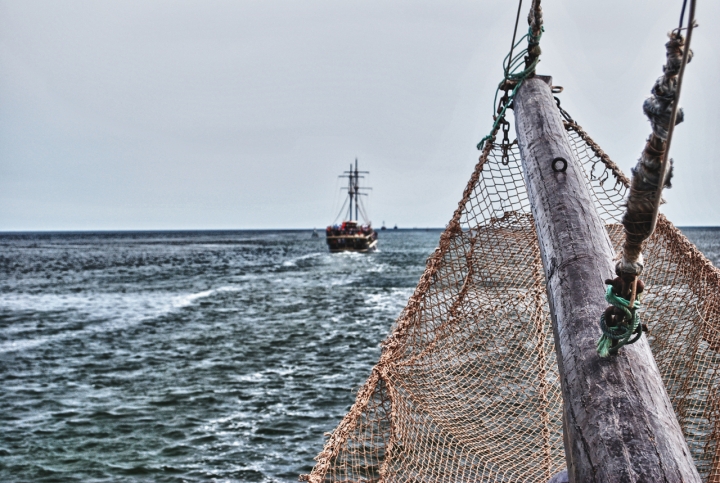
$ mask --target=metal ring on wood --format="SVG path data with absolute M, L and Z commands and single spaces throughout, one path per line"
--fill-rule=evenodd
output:
M 553 171 L 558 172 L 565 172 L 567 168 L 568 164 L 566 160 L 562 157 L 557 157 L 553 159 L 552 163 L 552 167 Z M 562 167 L 558 168 L 557 164 L 562 162 Z
M 552 86 L 551 89 L 552 93 L 557 94 L 563 92 L 564 88 L 561 86 Z

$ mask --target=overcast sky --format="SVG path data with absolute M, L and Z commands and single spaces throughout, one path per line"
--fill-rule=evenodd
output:
M 451 216 L 479 154 L 474 146 L 490 129 L 493 91 L 501 77 L 501 62 L 509 46 L 517 3 L 506 0 L 445 1 L 310 1 L 156 1 L 0 0 L 0 230 L 182 229 L 322 227 L 334 220 L 339 204 L 339 175 L 357 156 L 373 188 L 367 208 L 373 222 L 404 227 L 444 226 Z M 678 21 L 681 0 L 543 0 L 545 32 L 539 73 L 552 75 L 555 84 L 564 86 L 563 105 L 626 172 L 633 166 L 651 129 L 640 108 L 663 64 L 666 34 Z M 676 174 L 663 211 L 678 225 L 720 225 L 720 53 L 720 0 L 698 0 L 698 27 L 692 40 L 696 58 L 687 68 L 682 98 L 687 120 L 677 128 L 672 150 Z

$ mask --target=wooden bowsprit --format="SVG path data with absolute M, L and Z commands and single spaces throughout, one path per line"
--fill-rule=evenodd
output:
M 597 319 L 606 307 L 604 279 L 613 277 L 613 249 L 603 223 L 597 213 L 580 167 L 572 152 L 547 79 L 536 76 L 525 80 L 514 100 L 517 136 L 545 274 L 563 396 L 564 444 L 570 482 L 582 483 L 631 482 L 701 482 L 645 336 L 613 358 L 599 358 L 595 344 L 601 334 Z

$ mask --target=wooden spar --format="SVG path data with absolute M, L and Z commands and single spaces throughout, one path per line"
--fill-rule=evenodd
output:
M 614 278 L 613 249 L 603 223 L 596 211 L 580 165 L 573 155 L 550 89 L 549 78 L 535 77 L 525 80 L 514 100 L 517 136 L 545 274 L 563 397 L 564 443 L 570 483 L 643 482 L 701 482 L 645 336 L 623 349 L 618 355 L 601 359 L 596 353 L 596 343 L 602 334 L 597 321 L 606 308 L 604 279 Z M 552 165 L 555 158 L 563 158 L 568 164 L 565 172 L 554 172 Z

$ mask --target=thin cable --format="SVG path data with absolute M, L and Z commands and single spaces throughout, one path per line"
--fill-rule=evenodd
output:
M 339 192 L 340 186 L 340 177 L 336 177 L 336 183 L 335 190 L 336 194 L 332 207 L 332 211 L 329 213 L 328 218 L 333 214 L 337 212 L 337 209 L 340 202 L 340 190 Z
M 343 214 L 344 211 L 348 201 L 348 197 L 346 197 L 344 202 L 338 214 L 335 218 L 333 222 L 333 225 L 337 224 L 337 222 Z
M 676 92 L 668 130 L 667 138 L 660 171 L 656 193 L 650 233 L 652 234 L 656 228 L 660 202 L 663 189 L 667 175 L 667 171 L 671 141 L 676 121 L 683 77 L 688 60 L 690 49 L 690 45 L 695 19 L 695 12 L 696 0 L 691 0 L 688 25 L 687 30 L 687 37 L 685 42 L 682 62 L 678 76 Z
M 505 70 L 505 75 L 506 79 L 510 68 L 510 64 L 512 60 L 512 55 L 515 44 L 516 35 L 519 22 L 519 18 L 521 11 L 522 4 L 522 0 L 519 0 L 518 8 L 516 16 L 516 20 L 512 39 L 511 46 L 508 58 L 508 65 Z
M 678 30 L 680 30 L 682 29 L 683 21 L 687 3 L 687 0 L 683 0 L 683 5 L 680 18 Z

